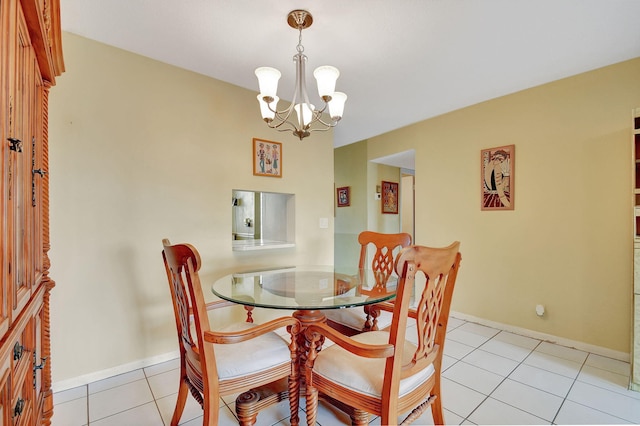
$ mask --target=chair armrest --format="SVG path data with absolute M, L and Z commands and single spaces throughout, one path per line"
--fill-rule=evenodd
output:
M 236 303 L 225 300 L 218 300 L 207 303 L 206 303 L 205 307 L 207 311 L 208 311 L 212 309 L 216 309 L 229 306 L 234 306 L 238 305 Z
M 387 311 L 393 313 L 394 308 L 394 304 L 389 302 L 382 302 L 371 306 L 373 306 L 380 309 L 381 310 Z M 415 309 L 409 308 L 408 312 L 408 316 L 411 318 L 417 318 L 417 312 Z
M 283 317 L 281 318 L 275 319 L 260 325 L 256 325 L 248 329 L 230 332 L 206 331 L 204 334 L 204 340 L 211 343 L 224 344 L 239 343 L 276 330 L 283 327 L 291 328 L 288 331 L 295 336 L 300 328 L 300 324 L 299 320 L 293 317 Z
M 394 304 L 389 302 L 380 302 L 382 303 L 377 303 L 371 306 L 376 308 L 382 310 L 389 312 L 393 312 L 394 308 Z
M 213 301 L 206 304 L 205 307 L 207 311 L 214 309 L 216 309 L 229 306 L 236 305 L 235 303 L 225 300 L 215 300 L 217 301 Z M 188 309 L 188 313 L 191 318 L 193 315 L 193 310 L 191 306 Z
M 318 340 L 320 335 L 328 338 L 336 344 L 348 351 L 356 355 L 368 358 L 387 358 L 393 355 L 395 351 L 393 344 L 372 345 L 359 342 L 337 331 L 325 324 L 313 324 L 308 326 L 305 332 L 306 337 L 312 342 Z

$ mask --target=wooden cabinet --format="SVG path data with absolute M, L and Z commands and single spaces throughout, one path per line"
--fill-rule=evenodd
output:
M 64 71 L 61 43 L 59 0 L 0 0 L 0 168 L 2 176 L 0 187 L 0 200 L 2 243 L 0 247 L 0 274 L 2 281 L 0 292 L 0 419 L 2 425 L 22 425 L 49 424 L 54 410 L 51 388 L 51 362 L 49 328 L 49 296 L 54 283 L 49 276 L 49 223 L 48 106 L 49 89 L 55 84 L 55 78 Z

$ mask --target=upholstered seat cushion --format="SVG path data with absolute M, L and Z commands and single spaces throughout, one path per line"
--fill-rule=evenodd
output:
M 287 341 L 275 332 L 271 332 L 243 342 L 232 344 L 214 344 L 214 350 L 219 380 L 231 379 L 235 377 L 259 372 L 279 365 L 291 363 L 291 356 Z M 248 323 L 236 323 L 219 330 L 226 332 L 246 330 L 256 325 Z
M 354 307 L 356 308 L 337 309 L 325 310 L 325 314 L 328 319 L 336 323 L 346 326 L 355 330 L 362 330 L 364 326 L 366 318 L 366 314 L 362 307 Z M 390 326 L 392 321 L 392 312 L 381 311 L 377 319 L 377 326 L 380 331 Z
M 324 377 L 343 386 L 364 394 L 380 398 L 382 389 L 386 359 L 380 359 L 366 358 L 355 355 L 335 344 L 319 352 L 314 365 L 314 373 Z M 400 384 L 399 395 L 401 397 L 426 381 L 435 371 L 432 363 L 430 366 L 415 374 L 402 380 Z M 360 333 L 352 338 L 362 343 L 373 344 L 385 344 L 389 342 L 389 334 L 386 330 Z M 416 347 L 413 343 L 405 340 L 403 355 L 403 363 L 409 362 L 415 353 Z

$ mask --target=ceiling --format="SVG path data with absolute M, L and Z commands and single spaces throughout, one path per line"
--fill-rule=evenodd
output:
M 301 34 L 308 61 L 307 75 L 310 95 L 316 92 L 311 72 L 319 65 L 335 65 L 342 72 L 336 87 L 348 95 L 343 118 L 334 131 L 335 147 L 343 146 L 457 109 L 555 80 L 640 56 L 640 0 L 254 0 L 60 0 L 63 30 L 228 82 L 258 92 L 254 69 L 260 66 L 273 66 L 282 72 L 278 94 L 283 99 L 291 99 L 294 82 L 294 57 L 299 33 L 286 24 L 287 13 L 294 9 L 307 9 L 313 16 L 313 25 Z M 261 118 L 256 100 L 256 120 Z

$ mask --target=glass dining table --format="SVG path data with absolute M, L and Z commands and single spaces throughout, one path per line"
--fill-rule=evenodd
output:
M 371 305 L 395 299 L 397 281 L 394 277 L 390 279 L 370 270 L 334 268 L 333 266 L 297 266 L 276 269 L 258 270 L 234 273 L 221 277 L 212 284 L 212 292 L 221 299 L 242 305 L 249 311 L 249 317 L 254 307 L 295 311 L 291 314 L 300 321 L 302 330 L 298 335 L 298 355 L 295 361 L 298 367 L 295 376 L 295 388 L 288 390 L 298 393 L 302 391 L 305 378 L 305 363 L 309 349 L 309 344 L 303 331 L 311 324 L 326 321 L 325 311 L 329 309 L 339 309 Z M 344 402 L 336 400 L 327 395 L 321 395 L 325 400 L 337 407 L 348 412 L 348 407 Z M 298 424 L 297 418 L 291 417 L 292 424 Z M 316 349 L 320 350 L 323 343 L 323 338 Z
M 212 292 L 219 298 L 249 307 L 257 307 L 273 309 L 293 310 L 293 316 L 299 319 L 304 327 L 309 324 L 326 320 L 323 310 L 345 308 L 370 305 L 394 299 L 396 292 L 396 281 L 391 279 L 383 285 L 384 279 L 370 270 L 335 268 L 331 266 L 294 266 L 282 268 L 258 270 L 234 273 L 221 277 L 212 284 Z

